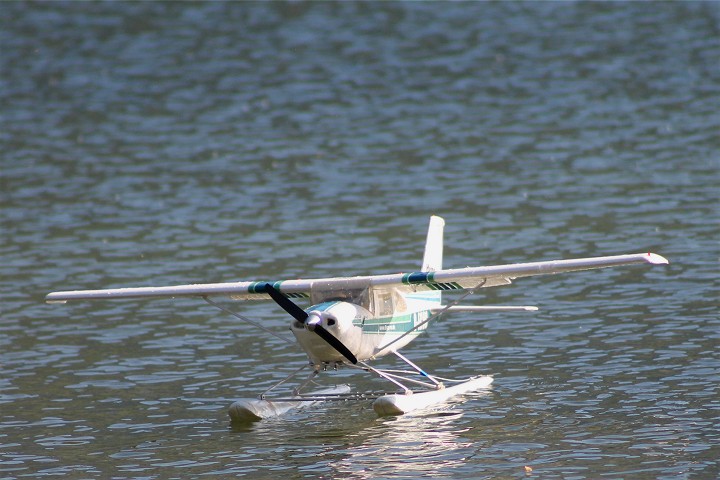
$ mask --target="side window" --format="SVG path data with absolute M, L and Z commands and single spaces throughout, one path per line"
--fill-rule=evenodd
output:
M 368 288 L 360 289 L 349 289 L 323 290 L 318 288 L 313 290 L 311 294 L 311 302 L 316 304 L 328 301 L 343 301 L 353 303 L 369 310 L 371 309 L 370 295 L 369 294 Z
M 392 291 L 378 291 L 375 298 L 376 302 L 375 301 L 376 314 L 385 316 L 392 315 L 393 311 L 393 298 Z
M 407 306 L 406 302 L 404 298 L 397 290 L 393 290 L 394 304 L 394 308 L 397 313 L 401 313 L 407 311 Z

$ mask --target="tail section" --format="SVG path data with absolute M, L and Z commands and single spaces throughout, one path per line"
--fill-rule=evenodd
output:
M 443 218 L 436 216 L 431 216 L 427 236 L 423 261 L 421 269 L 424 272 L 430 272 L 442 269 L 443 257 L 443 237 L 445 222 Z M 431 302 L 435 304 L 440 305 L 442 301 L 442 296 L 440 291 L 433 291 L 414 294 L 416 298 Z
M 426 272 L 436 271 L 442 269 L 443 255 L 443 238 L 445 222 L 444 219 L 438 216 L 431 216 L 427 236 L 423 261 L 421 271 Z

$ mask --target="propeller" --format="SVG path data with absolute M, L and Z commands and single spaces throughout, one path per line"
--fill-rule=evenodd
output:
M 311 331 L 317 334 L 331 346 L 353 364 L 357 364 L 357 359 L 353 353 L 339 340 L 321 325 L 318 317 L 314 317 L 310 320 L 310 315 L 269 283 L 266 283 L 264 289 L 276 303 L 295 319 L 306 326 Z

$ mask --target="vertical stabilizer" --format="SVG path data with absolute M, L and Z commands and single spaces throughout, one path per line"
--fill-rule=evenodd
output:
M 442 269 L 443 255 L 443 239 L 445 222 L 444 219 L 438 216 L 431 216 L 427 236 L 423 261 L 421 269 L 424 272 L 436 271 Z

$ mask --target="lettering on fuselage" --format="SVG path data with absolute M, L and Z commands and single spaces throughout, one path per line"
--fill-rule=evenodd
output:
M 412 334 L 420 332 L 427 328 L 427 324 L 419 326 L 429 318 L 430 314 L 429 310 L 423 310 L 418 312 L 390 317 L 370 318 L 366 319 L 361 323 L 356 320 L 356 325 L 361 327 L 366 334 L 384 334 L 389 332 L 401 334 L 413 330 Z

